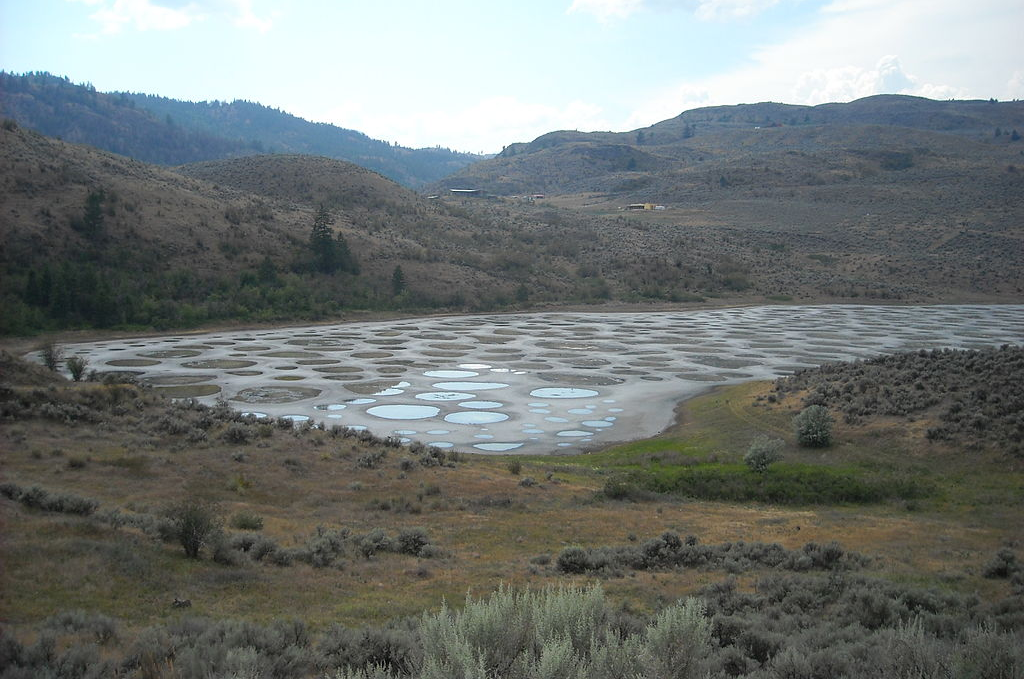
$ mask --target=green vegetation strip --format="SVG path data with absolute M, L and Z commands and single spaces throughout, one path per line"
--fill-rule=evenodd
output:
M 608 497 L 619 499 L 637 498 L 645 492 L 667 493 L 708 500 L 751 501 L 790 505 L 818 504 L 874 503 L 892 499 L 910 500 L 928 496 L 934 490 L 926 482 L 900 476 L 888 476 L 867 473 L 852 467 L 829 467 L 800 464 L 776 465 L 764 473 L 755 473 L 742 464 L 708 464 L 689 467 L 655 467 L 644 470 L 633 470 L 610 479 L 605 483 L 604 492 Z

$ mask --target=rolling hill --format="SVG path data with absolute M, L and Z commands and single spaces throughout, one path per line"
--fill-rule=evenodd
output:
M 508 145 L 499 156 L 466 167 L 432 189 L 472 186 L 498 194 L 537 192 L 552 194 L 597 193 L 613 195 L 620 200 L 707 202 L 722 199 L 724 187 L 743 192 L 790 192 L 840 184 L 858 189 L 882 184 L 909 183 L 915 192 L 942 175 L 987 173 L 978 185 L 997 180 L 1011 164 L 1022 162 L 1018 129 L 1024 131 L 1024 102 L 940 102 L 908 96 L 882 95 L 844 104 L 805 106 L 758 104 L 696 109 L 645 128 L 623 133 L 561 131 L 545 134 L 531 142 Z
M 1012 133 L 983 132 L 985 124 L 1012 121 L 1021 104 L 972 103 L 964 110 L 992 112 L 991 117 L 916 112 L 941 103 L 876 97 L 869 107 L 880 120 L 888 107 L 905 108 L 943 130 L 848 122 L 763 126 L 747 122 L 777 115 L 853 115 L 840 108 L 762 107 L 703 110 L 629 134 L 551 133 L 462 171 L 450 183 L 488 188 L 493 193 L 541 190 L 554 195 L 534 201 L 511 197 L 462 198 L 444 191 L 439 199 L 428 199 L 374 172 L 344 161 L 302 154 L 257 154 L 165 167 L 42 136 L 8 119 L 0 130 L 0 232 L 5 334 L 75 327 L 189 327 L 210 322 L 312 320 L 356 310 L 493 310 L 584 303 L 824 301 L 1019 302 L 1024 294 L 1024 227 L 1022 148 Z M 320 207 L 358 263 L 358 271 L 319 271 L 309 237 Z M 665 210 L 624 210 L 632 202 L 661 203 Z
M 0 114 L 32 129 L 76 143 L 82 143 L 147 162 L 169 165 L 266 153 L 309 154 L 350 161 L 411 187 L 437 180 L 477 160 L 479 156 L 439 148 L 409 149 L 371 138 L 359 132 L 328 124 L 314 123 L 273 108 L 246 101 L 187 102 L 138 93 L 100 93 L 89 85 L 80 85 L 47 73 L 15 74 L 0 72 Z
M 475 214 L 449 202 L 427 199 L 375 173 L 345 161 L 303 155 L 260 155 L 167 168 L 47 137 L 7 121 L 0 130 L 0 210 L 6 215 L 0 227 L 4 332 L 25 332 L 44 328 L 134 326 L 169 328 L 226 320 L 317 319 L 354 309 L 385 310 L 395 308 L 475 310 L 505 308 L 518 299 L 564 301 L 576 299 L 579 281 L 572 254 L 542 219 Z M 359 264 L 359 274 L 315 271 L 309 237 L 321 205 Z M 582 241 L 579 224 L 570 217 L 554 229 Z M 539 254 L 535 262 L 522 259 L 531 251 Z M 401 284 L 396 283 L 396 267 L 402 267 Z

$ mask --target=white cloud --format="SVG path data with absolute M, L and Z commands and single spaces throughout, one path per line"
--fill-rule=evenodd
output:
M 155 4 L 149 0 L 76 0 L 97 9 L 89 17 L 99 24 L 101 33 L 109 35 L 119 33 L 126 28 L 142 31 L 155 30 L 173 30 L 183 28 L 202 18 L 196 5 L 191 3 L 178 9 Z
M 777 4 L 780 0 L 574 0 L 566 12 L 571 13 L 577 12 L 591 14 L 604 24 L 616 19 L 624 19 L 642 10 L 658 10 L 663 11 L 675 9 L 692 10 L 699 20 L 721 20 L 745 18 L 756 15 Z
M 265 33 L 272 28 L 273 22 L 270 18 L 257 16 L 252 5 L 252 0 L 224 0 L 224 2 L 233 12 L 233 22 L 237 27 L 255 30 L 261 33 Z
M 176 3 L 166 0 L 161 4 L 152 0 L 67 0 L 98 8 L 89 17 L 100 25 L 100 34 L 113 35 L 128 29 L 139 31 L 164 30 L 175 30 L 185 28 L 197 22 L 205 20 L 211 14 L 229 19 L 235 26 L 264 33 L 272 27 L 272 22 L 269 18 L 257 16 L 251 0 L 213 0 Z
M 949 85 L 922 82 L 917 78 L 904 72 L 897 55 L 886 55 L 881 58 L 873 68 L 863 68 L 851 65 L 826 69 L 811 69 L 800 74 L 792 90 L 793 98 L 789 103 L 817 104 L 840 101 L 848 101 L 880 93 L 895 94 L 909 94 L 938 99 L 944 99 L 967 96 L 965 91 Z
M 644 5 L 644 0 L 574 0 L 566 12 L 571 13 L 579 12 L 591 14 L 603 22 L 607 22 L 613 19 L 624 19 L 639 10 Z
M 462 151 L 492 153 L 500 151 L 503 146 L 518 141 L 530 141 L 543 134 L 558 129 L 576 129 L 587 131 L 611 129 L 611 125 L 603 116 L 601 107 L 582 101 L 572 101 L 560 107 L 523 101 L 512 96 L 494 96 L 474 103 L 463 109 L 437 109 L 398 113 L 367 109 L 363 103 L 352 102 L 333 108 L 324 114 L 303 115 L 312 120 L 325 120 L 339 126 L 359 130 L 372 137 L 395 142 L 404 146 L 419 147 L 439 145 Z
M 1024 24 L 1024 7 L 1016 0 L 973 0 L 972 4 L 956 0 L 838 0 L 822 9 L 807 27 L 786 40 L 765 44 L 750 54 L 744 66 L 670 86 L 635 109 L 624 125 L 631 128 L 648 125 L 700 106 L 771 101 L 799 104 L 845 101 L 880 93 L 910 94 L 932 98 L 1010 98 L 1024 94 L 1024 79 L 1021 75 L 1018 28 Z
M 695 11 L 696 17 L 702 20 L 718 20 L 748 18 L 760 13 L 777 4 L 779 0 L 699 0 Z
M 1016 70 L 1007 81 L 1000 98 L 1007 100 L 1011 100 L 1024 99 L 1024 71 Z

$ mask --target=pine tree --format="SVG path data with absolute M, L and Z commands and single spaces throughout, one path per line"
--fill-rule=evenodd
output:
M 335 247 L 337 263 L 337 268 L 343 271 L 356 275 L 360 274 L 360 268 L 357 260 L 349 248 L 347 242 L 341 233 L 338 233 L 335 240 Z
M 329 274 L 334 272 L 338 267 L 338 260 L 335 242 L 331 226 L 334 220 L 322 204 L 316 214 L 311 232 L 309 245 L 312 252 L 316 269 L 321 272 Z
M 102 207 L 105 194 L 101 191 L 91 191 L 87 198 L 85 210 L 82 222 L 83 232 L 86 236 L 95 237 L 100 235 L 102 231 L 104 217 Z
M 396 265 L 393 271 L 392 279 L 391 283 L 393 296 L 397 297 L 399 295 L 405 290 L 407 286 L 403 270 L 400 265 Z

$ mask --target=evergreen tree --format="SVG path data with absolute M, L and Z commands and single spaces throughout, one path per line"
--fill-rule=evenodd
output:
M 265 256 L 258 268 L 257 279 L 260 285 L 276 287 L 279 283 L 276 267 L 269 257 Z
M 83 218 L 80 223 L 81 227 L 79 230 L 86 236 L 94 238 L 102 234 L 104 217 L 102 206 L 105 197 L 103 191 L 91 191 L 87 197 Z
M 337 268 L 343 271 L 356 275 L 360 274 L 360 268 L 355 256 L 350 250 L 346 240 L 341 233 L 338 233 L 335 240 L 335 248 L 337 264 Z
M 403 270 L 399 264 L 394 267 L 391 283 L 392 289 L 392 294 L 396 297 L 406 290 L 407 286 Z
M 334 272 L 338 267 L 337 247 L 331 226 L 334 220 L 322 204 L 317 211 L 311 232 L 309 245 L 313 255 L 315 268 L 320 272 L 329 274 Z

